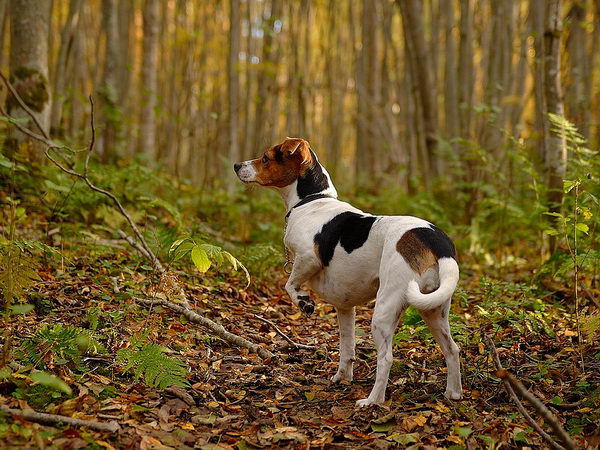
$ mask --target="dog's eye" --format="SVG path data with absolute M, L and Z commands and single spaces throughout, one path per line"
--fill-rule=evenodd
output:
M 262 163 L 266 164 L 269 160 L 269 159 L 265 154 L 262 159 Z

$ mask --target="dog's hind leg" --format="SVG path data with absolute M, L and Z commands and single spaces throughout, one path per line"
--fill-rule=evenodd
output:
M 368 406 L 374 404 L 379 404 L 385 402 L 385 391 L 387 386 L 390 369 L 393 361 L 392 346 L 392 339 L 399 320 L 406 306 L 406 304 L 399 298 L 398 289 L 388 289 L 384 290 L 380 289 L 378 293 L 371 325 L 372 333 L 377 351 L 377 365 L 375 385 L 367 398 L 357 401 L 357 406 Z
M 450 306 L 450 298 L 445 304 L 435 309 L 427 311 L 419 311 L 424 320 L 427 324 L 435 339 L 440 346 L 444 355 L 448 371 L 447 384 L 446 390 L 444 395 L 447 399 L 458 400 L 462 398 L 462 390 L 460 366 L 459 355 L 459 349 L 451 336 L 448 318 Z
M 337 372 L 332 379 L 333 382 L 346 381 L 352 381 L 353 377 L 353 364 L 355 360 L 355 307 L 346 309 L 336 308 L 340 334 L 339 353 L 339 366 Z

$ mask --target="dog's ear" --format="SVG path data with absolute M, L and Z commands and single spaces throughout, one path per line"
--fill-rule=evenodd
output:
M 288 138 L 281 144 L 281 149 L 283 153 L 287 156 L 294 156 L 300 159 L 302 165 L 309 164 L 312 160 L 309 143 L 305 140 L 300 138 Z

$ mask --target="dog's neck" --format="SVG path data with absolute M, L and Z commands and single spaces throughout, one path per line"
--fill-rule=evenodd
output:
M 288 211 L 295 205 L 302 200 L 308 197 L 318 194 L 326 195 L 337 199 L 337 192 L 326 169 L 319 163 L 317 157 L 311 149 L 312 156 L 315 163 L 301 176 L 291 184 L 282 188 L 278 189 Z

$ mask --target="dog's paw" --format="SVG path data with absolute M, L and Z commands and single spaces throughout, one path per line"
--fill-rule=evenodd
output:
M 301 311 L 307 316 L 309 316 L 313 314 L 315 309 L 315 305 L 313 301 L 311 300 L 310 299 L 308 295 L 301 295 L 303 296 L 298 296 L 299 300 L 298 305 Z
M 368 397 L 369 398 L 362 399 L 357 401 L 356 404 L 357 407 L 365 407 L 374 406 L 380 403 L 383 403 L 383 400 L 382 402 L 378 402 Z
M 444 394 L 445 397 L 450 400 L 461 400 L 463 396 L 462 392 L 460 391 L 456 391 L 446 390 Z
M 347 372 L 338 370 L 336 374 L 330 380 L 334 383 L 348 382 L 348 383 L 352 382 L 353 378 L 353 374 L 348 374 Z

